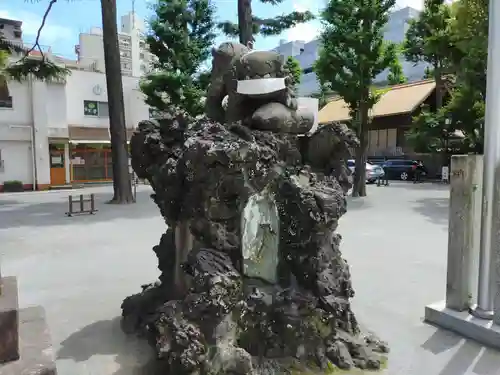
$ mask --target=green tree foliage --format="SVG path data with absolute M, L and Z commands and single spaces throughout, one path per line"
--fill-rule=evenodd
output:
M 419 19 L 413 22 L 407 34 L 406 51 L 407 58 L 412 57 L 415 62 L 424 61 L 432 65 L 426 71 L 428 78 L 435 78 L 438 86 L 444 87 L 450 76 L 453 84 L 450 100 L 433 115 L 429 110 L 425 111 L 416 119 L 410 132 L 407 136 L 410 143 L 416 150 L 430 152 L 443 152 L 443 163 L 448 163 L 448 155 L 453 152 L 482 152 L 484 113 L 486 89 L 486 73 L 488 33 L 488 0 L 458 0 L 450 6 L 443 5 L 441 1 L 426 1 L 424 11 Z M 465 136 L 461 141 L 457 140 L 455 129 Z
M 335 94 L 331 91 L 328 84 L 326 83 L 320 83 L 320 87 L 319 91 L 312 94 L 311 97 L 318 99 L 318 105 L 320 111 L 327 104 L 328 104 L 330 98 L 334 97 Z
M 293 80 L 293 84 L 295 87 L 297 89 L 301 82 L 302 76 L 302 69 L 299 62 L 295 57 L 289 56 L 287 59 L 285 66 L 291 76 Z
M 449 65 L 450 53 L 452 46 L 452 42 L 449 30 L 451 18 L 451 11 L 449 6 L 445 4 L 445 0 L 425 0 L 423 10 L 418 18 L 410 21 L 410 24 L 406 34 L 406 39 L 403 45 L 403 53 L 407 60 L 416 63 L 426 62 L 432 66 L 432 70 L 436 81 L 436 107 L 440 108 L 443 104 L 444 87 L 443 76 L 449 72 Z
M 444 156 L 454 148 L 457 142 L 456 135 L 456 129 L 453 123 L 449 117 L 446 108 L 442 107 L 440 111 L 433 111 L 426 105 L 419 115 L 415 116 L 410 131 L 405 135 L 416 152 L 423 153 L 431 153 L 442 152 Z
M 434 79 L 434 72 L 432 68 L 428 67 L 426 67 L 424 71 L 424 74 L 423 79 Z
M 260 17 L 252 14 L 251 0 L 238 0 L 238 24 L 227 20 L 218 24 L 218 28 L 226 35 L 231 36 L 240 36 L 240 43 L 246 44 L 253 40 L 253 35 L 272 36 L 280 35 L 284 31 L 293 27 L 301 23 L 307 22 L 314 19 L 314 15 L 310 11 L 301 12 L 295 11 L 275 17 Z M 257 0 L 262 3 L 274 6 L 281 6 L 285 0 Z
M 436 96 L 435 111 L 424 110 L 414 120 L 413 128 L 407 135 L 407 139 L 414 149 L 419 149 L 424 140 L 428 139 L 427 143 L 429 150 L 441 151 L 443 155 L 443 165 L 448 163 L 447 158 L 448 151 L 445 146 L 448 142 L 448 125 L 445 120 L 442 109 L 445 92 L 445 85 L 444 76 L 451 72 L 451 60 L 453 45 L 450 30 L 450 24 L 452 19 L 450 7 L 442 0 L 425 0 L 424 8 L 419 17 L 411 21 L 406 34 L 406 39 L 403 45 L 403 53 L 407 60 L 414 62 L 415 64 L 424 62 L 430 65 L 426 70 L 426 76 L 435 80 L 436 84 Z M 440 138 L 440 141 L 433 141 Z
M 486 91 L 486 76 L 488 45 L 488 0 L 459 0 L 453 4 L 452 9 L 454 18 L 451 24 L 451 37 L 454 43 L 452 65 L 456 80 L 450 101 L 446 106 L 454 124 L 465 134 L 464 151 L 482 153 L 484 115 Z
M 356 152 L 356 161 L 353 196 L 366 196 L 365 178 L 366 170 L 366 155 L 368 139 L 369 111 L 379 98 L 372 88 L 375 77 L 391 65 L 396 57 L 396 49 L 394 44 L 385 45 L 383 37 L 388 18 L 389 10 L 395 5 L 395 0 L 373 0 L 369 2 L 362 0 L 330 0 L 322 14 L 323 28 L 321 35 L 322 47 L 314 68 L 320 82 L 326 85 L 344 99 L 353 114 L 361 146 Z
M 402 84 L 407 82 L 407 78 L 404 74 L 402 65 L 399 59 L 397 58 L 396 58 L 390 63 L 389 68 L 389 72 L 387 78 L 389 85 L 393 85 Z
M 182 109 L 193 115 L 203 114 L 203 101 L 208 83 L 207 74 L 200 74 L 201 65 L 210 57 L 212 45 L 216 36 L 214 32 L 215 26 L 214 17 L 215 9 L 209 0 L 160 0 L 154 7 L 154 15 L 150 21 L 150 29 L 146 37 L 146 41 L 150 51 L 156 58 L 153 63 L 153 71 L 145 77 L 140 86 L 142 91 L 146 96 L 146 103 L 161 112 L 173 107 Z

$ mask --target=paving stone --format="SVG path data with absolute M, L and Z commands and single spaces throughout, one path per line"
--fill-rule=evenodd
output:
M 19 310 L 19 322 L 20 359 L 0 365 L 0 375 L 56 375 L 57 373 L 54 355 L 49 330 L 45 318 L 45 313 L 43 307 L 32 307 Z

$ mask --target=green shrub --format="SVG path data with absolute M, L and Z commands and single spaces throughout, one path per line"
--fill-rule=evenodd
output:
M 11 180 L 9 181 L 5 181 L 3 184 L 3 191 L 6 192 L 20 192 L 24 191 L 23 184 L 21 181 L 15 180 Z

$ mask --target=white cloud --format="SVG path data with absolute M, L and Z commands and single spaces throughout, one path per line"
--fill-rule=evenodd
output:
M 288 41 L 301 40 L 306 42 L 315 39 L 319 33 L 319 29 L 318 24 L 313 22 L 306 23 L 300 24 L 292 28 L 287 31 L 287 37 Z M 311 9 L 306 6 L 308 0 L 302 0 L 305 2 L 295 2 L 293 6 L 294 7 L 294 11 L 303 12 L 308 10 L 316 14 L 316 9 Z
M 423 7 L 423 0 L 397 0 L 396 3 L 397 6 L 403 8 L 408 6 L 413 8 L 416 9 L 421 10 Z
M 8 18 L 22 21 L 23 39 L 28 42 L 34 42 L 43 17 L 33 13 L 22 11 L 12 13 L 4 10 L 0 10 L 0 18 Z M 51 21 L 49 16 L 41 33 L 40 44 L 45 45 L 53 45 L 58 42 L 67 40 L 73 38 L 74 30 L 65 26 L 59 25 Z

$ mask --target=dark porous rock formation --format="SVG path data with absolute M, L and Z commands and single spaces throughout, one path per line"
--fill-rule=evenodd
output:
M 387 345 L 372 335 L 362 332 L 351 309 L 350 300 L 354 295 L 348 266 L 340 251 L 341 236 L 335 232 L 340 218 L 346 211 L 345 195 L 351 184 L 351 176 L 345 162 L 358 141 L 348 128 L 340 124 L 324 125 L 312 131 L 310 126 L 304 126 L 313 116 L 288 106 L 293 122 L 279 122 L 269 103 L 286 106 L 283 101 L 274 102 L 267 90 L 262 97 L 241 97 L 258 108 L 237 121 L 225 123 L 203 116 L 196 118 L 174 109 L 160 119 L 141 122 L 131 141 L 132 165 L 138 176 L 149 181 L 154 191 L 153 197 L 168 227 L 154 251 L 157 256 L 160 274 L 158 283 L 143 286 L 142 292 L 125 299 L 122 305 L 124 331 L 144 335 L 155 346 L 159 359 L 167 362 L 173 375 L 265 375 L 303 372 L 326 373 L 336 369 L 380 369 L 388 350 Z M 261 57 L 255 50 L 253 58 L 273 59 L 272 68 L 281 71 L 277 56 L 266 52 Z M 248 61 L 244 56 L 231 65 Z M 264 126 L 269 119 L 275 122 L 273 126 Z M 292 92 L 286 82 L 286 93 Z M 245 51 L 240 45 L 236 50 Z

